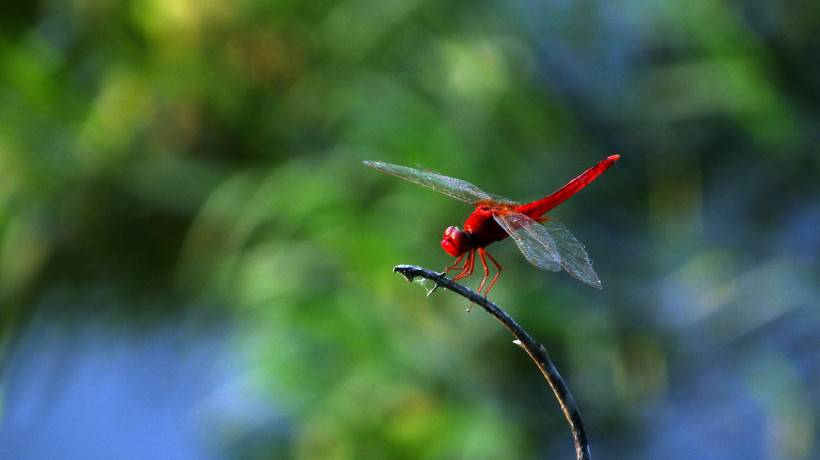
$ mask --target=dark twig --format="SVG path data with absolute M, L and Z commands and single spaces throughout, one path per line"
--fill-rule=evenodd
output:
M 398 265 L 393 269 L 411 281 L 418 276 L 436 282 L 436 287 L 440 286 L 457 293 L 483 308 L 503 324 L 516 338 L 515 343 L 523 348 L 539 369 L 549 384 L 570 427 L 578 460 L 591 460 L 588 441 L 580 413 L 572 395 L 557 369 L 551 360 L 545 348 L 531 337 L 517 322 L 498 306 L 472 290 L 449 279 L 443 274 L 416 266 L 408 265 Z

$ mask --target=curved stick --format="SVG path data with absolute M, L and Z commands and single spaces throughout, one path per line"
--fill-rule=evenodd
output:
M 482 307 L 504 325 L 513 335 L 516 339 L 514 343 L 522 347 L 540 370 L 551 388 L 570 427 L 575 447 L 577 460 L 591 460 L 588 441 L 580 413 L 572 395 L 557 369 L 551 360 L 545 348 L 531 337 L 517 322 L 498 306 L 472 290 L 449 279 L 443 274 L 412 265 L 399 265 L 394 268 L 394 272 L 401 273 L 409 282 L 418 276 L 435 282 L 437 287 L 442 287 L 452 291 L 466 298 L 470 301 Z

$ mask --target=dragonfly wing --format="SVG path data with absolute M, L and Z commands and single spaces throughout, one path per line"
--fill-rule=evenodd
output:
M 364 161 L 364 164 L 380 171 L 432 189 L 456 199 L 472 204 L 482 201 L 489 200 L 506 203 L 514 203 L 510 200 L 484 192 L 476 186 L 466 181 L 446 176 L 433 172 L 376 161 Z
M 561 222 L 551 219 L 544 224 L 544 228 L 548 231 L 556 245 L 561 256 L 561 265 L 563 269 L 576 278 L 585 283 L 597 289 L 602 289 L 602 284 L 592 266 L 592 261 L 589 257 L 583 244 L 577 240 L 574 236 Z
M 495 220 L 513 239 L 522 253 L 529 262 L 540 268 L 552 271 L 559 271 L 561 267 L 561 257 L 556 243 L 546 229 L 535 220 L 523 214 L 514 212 L 492 214 Z

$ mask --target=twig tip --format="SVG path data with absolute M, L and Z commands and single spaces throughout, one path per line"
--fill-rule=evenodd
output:
M 416 275 L 411 272 L 412 266 L 401 264 L 403 265 L 398 265 L 394 267 L 393 271 L 400 274 L 404 276 L 408 282 L 412 282 Z

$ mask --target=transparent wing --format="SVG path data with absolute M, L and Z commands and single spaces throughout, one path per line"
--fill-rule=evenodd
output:
M 543 226 L 533 219 L 523 214 L 514 212 L 492 214 L 495 220 L 513 239 L 522 253 L 529 262 L 540 268 L 552 271 L 559 271 L 561 267 L 561 256 L 555 241 Z
M 572 234 L 561 222 L 551 219 L 542 225 L 549 233 L 557 246 L 561 259 L 561 267 L 570 274 L 581 281 L 597 289 L 602 289 L 602 284 L 592 266 L 592 261 L 589 257 L 583 244 L 576 239 Z
M 428 171 L 376 161 L 364 161 L 364 164 L 385 173 L 390 174 L 432 189 L 459 200 L 472 204 L 482 201 L 491 201 L 510 204 L 516 203 L 506 198 L 486 193 L 471 183 Z

